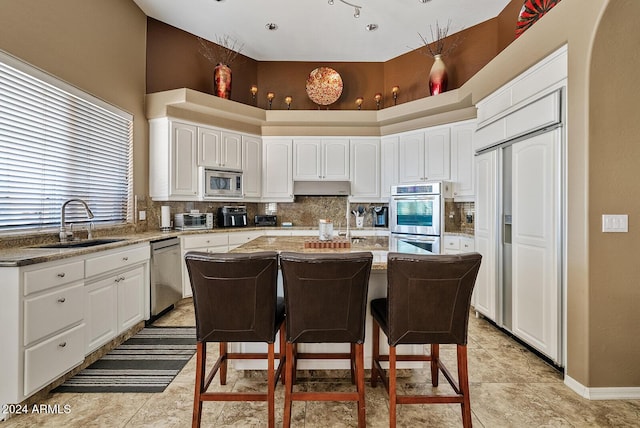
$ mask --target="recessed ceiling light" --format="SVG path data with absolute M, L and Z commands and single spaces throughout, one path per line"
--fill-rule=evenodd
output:
M 271 31 L 274 31 L 278 29 L 278 25 L 274 23 L 267 23 L 265 26 L 265 28 Z
M 370 24 L 367 24 L 365 27 L 367 31 L 374 31 L 378 29 L 378 25 L 374 23 Z

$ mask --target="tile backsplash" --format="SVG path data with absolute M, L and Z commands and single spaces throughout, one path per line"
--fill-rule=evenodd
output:
M 474 233 L 475 210 L 475 206 L 474 202 L 453 202 L 453 200 L 445 200 L 445 232 L 463 233 L 473 235 Z

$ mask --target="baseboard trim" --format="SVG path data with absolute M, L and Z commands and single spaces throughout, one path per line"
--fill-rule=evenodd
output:
M 565 374 L 564 381 L 565 385 L 567 386 L 579 395 L 590 400 L 626 400 L 631 399 L 635 400 L 640 399 L 640 387 L 600 387 L 590 388 L 583 385 L 574 379 Z

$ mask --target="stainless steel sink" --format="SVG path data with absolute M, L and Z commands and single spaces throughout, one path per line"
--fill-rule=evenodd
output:
M 90 247 L 112 243 L 126 240 L 122 238 L 103 238 L 101 239 L 95 239 L 87 240 L 73 241 L 62 243 L 57 243 L 40 245 L 35 248 L 63 249 L 74 248 L 81 248 Z

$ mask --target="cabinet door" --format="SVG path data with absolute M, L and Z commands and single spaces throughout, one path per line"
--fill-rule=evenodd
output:
M 263 145 L 263 161 L 262 200 L 270 202 L 289 201 L 293 201 L 293 174 L 292 159 L 293 145 L 292 140 L 284 139 L 276 139 L 274 140 L 266 140 Z
M 399 183 L 413 183 L 425 180 L 424 169 L 425 167 L 424 162 L 425 158 L 424 141 L 424 132 L 410 134 L 400 136 L 399 145 Z
M 474 196 L 473 147 L 473 137 L 475 126 L 475 122 L 463 125 L 453 126 L 451 130 L 451 179 L 453 183 L 453 193 L 454 199 L 463 201 L 473 200 Z
M 327 140 L 323 140 L 322 147 L 322 159 L 323 163 L 322 172 L 322 179 L 333 180 L 349 180 L 349 171 L 350 165 L 349 158 L 350 152 L 348 139 L 331 139 Z
M 398 153 L 399 137 L 395 136 L 382 138 L 381 145 L 381 185 L 380 192 L 381 198 L 389 198 L 390 196 L 391 187 L 398 184 L 399 179 L 398 174 L 399 161 L 398 160 Z
M 380 139 L 363 139 L 361 140 L 351 140 L 350 145 L 350 155 L 351 163 L 350 167 L 351 179 L 351 200 L 377 200 L 380 196 Z
M 450 180 L 450 131 L 449 127 L 425 131 L 424 165 L 425 165 L 424 180 Z
M 475 251 L 479 252 L 483 258 L 477 278 L 473 296 L 474 306 L 476 310 L 492 320 L 496 320 L 497 296 L 497 290 L 498 286 L 496 273 L 497 257 L 496 251 L 497 231 L 496 205 L 497 197 L 497 154 L 495 150 L 476 157 L 475 167 L 477 188 L 476 192 L 475 213 Z
M 537 349 L 554 360 L 559 361 L 560 346 L 559 341 L 561 288 L 559 265 L 560 220 L 559 209 L 560 181 L 559 166 L 559 153 L 560 129 L 533 137 L 512 146 L 512 208 L 513 212 L 512 235 L 512 332 Z
M 222 132 L 221 137 L 220 166 L 226 169 L 234 169 L 238 170 L 242 169 L 242 137 L 238 134 L 226 132 Z
M 195 126 L 173 122 L 171 124 L 171 149 L 170 172 L 171 181 L 170 194 L 193 197 L 197 196 L 197 169 L 196 165 L 197 147 L 197 129 Z
M 243 146 L 242 151 L 243 188 L 244 198 L 256 198 L 261 196 L 261 191 L 262 159 L 261 160 L 262 144 L 261 139 L 257 137 L 247 136 L 242 136 L 242 142 Z
M 323 174 L 322 169 L 322 143 L 320 139 L 296 139 L 293 144 L 294 171 L 293 180 L 315 180 L 322 179 Z
M 118 308 L 117 285 L 116 280 L 119 276 L 114 276 L 89 284 L 85 288 L 85 321 L 86 325 L 85 329 L 86 347 L 85 354 L 87 355 L 116 336 L 118 333 L 118 323 L 117 314 Z
M 216 168 L 220 166 L 221 138 L 221 131 L 213 128 L 198 127 L 198 165 L 200 166 Z
M 145 270 L 143 266 L 135 268 L 117 275 L 118 301 L 118 333 L 122 333 L 144 319 L 144 312 L 145 304 L 144 300 L 145 274 Z

